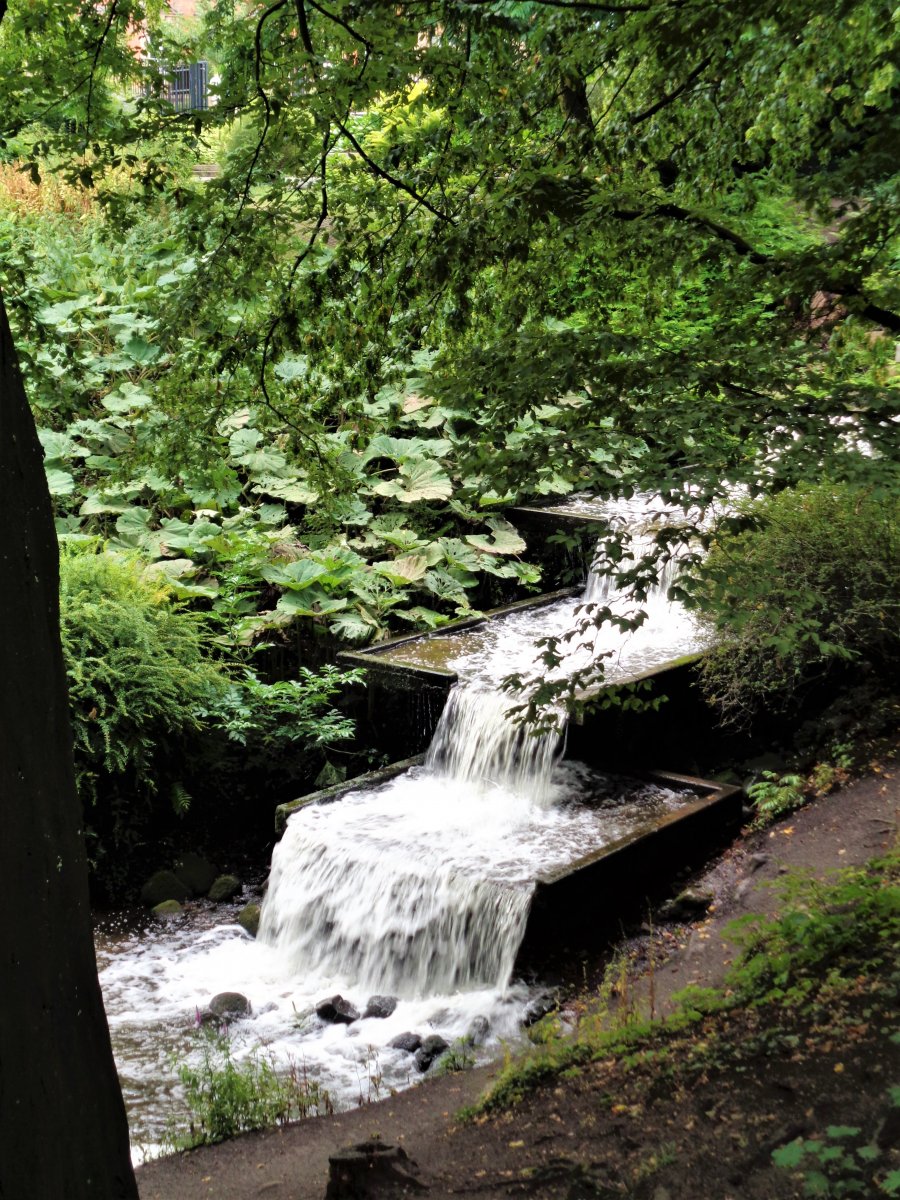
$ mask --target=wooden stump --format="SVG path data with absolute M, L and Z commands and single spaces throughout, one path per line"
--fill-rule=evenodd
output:
M 375 1139 L 345 1148 L 329 1157 L 329 1180 L 324 1200 L 366 1200 L 387 1193 L 420 1192 L 427 1190 L 427 1186 L 415 1177 L 418 1168 L 401 1147 L 388 1146 Z

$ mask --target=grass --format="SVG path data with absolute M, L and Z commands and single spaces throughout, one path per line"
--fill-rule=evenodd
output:
M 842 995 L 854 992 L 862 980 L 883 976 L 893 979 L 900 948 L 900 849 L 860 867 L 839 870 L 823 881 L 799 872 L 780 882 L 780 912 L 773 917 L 748 916 L 731 923 L 727 931 L 739 947 L 739 956 L 720 989 L 688 988 L 676 998 L 677 1012 L 666 1019 L 642 1020 L 629 996 L 627 978 L 621 962 L 612 963 L 597 996 L 587 1001 L 574 1036 L 567 1037 L 550 1025 L 541 1030 L 540 1042 L 522 1059 L 509 1057 L 494 1087 L 477 1105 L 462 1114 L 470 1118 L 507 1109 L 535 1090 L 586 1064 L 614 1058 L 624 1069 L 654 1061 L 658 1070 L 677 1053 L 689 1069 L 691 1060 L 708 1066 L 709 1046 L 683 1039 L 693 1026 L 736 1010 L 766 1007 L 805 1013 L 812 1018 L 834 1006 Z M 727 1047 L 718 1044 L 716 1052 L 727 1055 Z

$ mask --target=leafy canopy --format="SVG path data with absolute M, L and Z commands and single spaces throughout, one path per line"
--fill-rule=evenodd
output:
M 185 48 L 149 4 L 19 0 L 4 23 L 0 57 L 26 66 L 5 76 L 4 135 L 32 174 L 54 163 L 75 183 L 90 184 L 113 224 L 161 195 L 173 236 L 172 256 L 140 311 L 151 323 L 110 330 L 130 383 L 152 385 L 154 428 L 141 453 L 195 470 L 318 526 L 329 548 L 349 542 L 353 523 L 380 542 L 400 512 L 403 544 L 362 546 L 365 599 L 340 591 L 330 563 L 305 563 L 277 603 L 289 619 L 329 619 L 336 631 L 360 638 L 383 631 L 383 600 L 424 624 L 466 607 L 465 594 L 493 553 L 478 518 L 511 499 L 591 487 L 603 494 L 647 490 L 703 505 L 739 484 L 754 494 L 825 477 L 881 495 L 896 485 L 894 442 L 898 392 L 890 335 L 900 328 L 897 276 L 898 24 L 884 0 L 713 3 L 470 0 L 367 3 L 278 0 L 264 8 L 220 0 Z M 215 104 L 204 114 L 176 114 L 161 95 L 167 62 L 188 53 L 207 56 L 216 66 Z M 128 28 L 140 19 L 155 27 L 154 57 L 141 63 L 127 49 Z M 181 171 L 182 153 L 213 155 L 223 172 L 202 185 Z M 52 304 L 41 310 L 58 329 L 83 317 Z M 59 52 L 64 41 L 83 70 L 74 77 Z M 55 488 L 65 496 L 65 463 L 56 461 Z M 218 444 L 224 428 L 230 440 L 226 472 Z M 128 79 L 144 89 L 124 99 Z

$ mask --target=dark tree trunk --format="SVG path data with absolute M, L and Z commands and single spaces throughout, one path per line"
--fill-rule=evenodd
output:
M 0 1194 L 2 1200 L 102 1200 L 138 1197 L 129 1154 L 127 1123 L 98 982 L 93 948 L 81 813 L 75 789 L 66 684 L 59 632 L 58 553 L 40 446 L 22 382 L 5 310 L 0 296 L 0 800 L 2 807 L 0 870 L 5 908 L 0 924 Z

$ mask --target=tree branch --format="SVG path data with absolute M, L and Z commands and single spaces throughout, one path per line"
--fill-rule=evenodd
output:
M 347 139 L 373 173 L 378 177 L 383 179 L 394 187 L 404 192 L 439 219 L 450 224 L 454 224 L 453 218 L 430 203 L 424 196 L 417 192 L 403 181 L 383 168 L 371 158 L 348 128 L 346 124 L 341 122 L 336 122 L 341 132 Z
M 102 50 L 117 15 L 118 0 L 112 0 L 105 25 L 96 45 L 89 76 L 88 92 L 86 104 L 85 129 L 85 142 L 90 138 L 91 113 L 93 97 L 95 75 Z
M 681 85 L 663 97 L 644 111 L 629 118 L 632 125 L 637 125 L 650 118 L 684 93 L 699 76 L 712 63 L 713 55 L 708 55 L 690 73 Z

